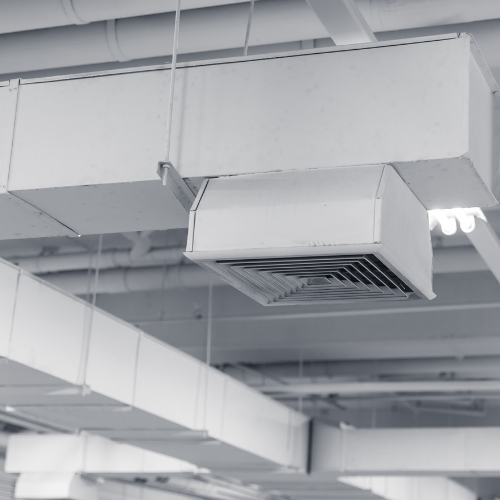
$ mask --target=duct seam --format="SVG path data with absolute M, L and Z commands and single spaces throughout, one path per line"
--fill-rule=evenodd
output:
M 125 62 L 130 60 L 123 53 L 119 45 L 117 36 L 116 25 L 116 20 L 106 20 L 106 34 L 108 46 L 112 55 L 117 61 L 121 62 Z
M 87 24 L 86 22 L 81 19 L 75 9 L 73 2 L 73 0 L 61 0 L 61 4 L 63 8 L 65 14 L 69 21 L 73 24 L 81 25 L 83 24 Z

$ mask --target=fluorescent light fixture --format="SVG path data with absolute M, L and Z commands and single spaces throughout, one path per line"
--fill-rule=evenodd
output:
M 479 207 L 472 207 L 468 208 L 438 209 L 428 211 L 429 217 L 429 226 L 432 231 L 439 223 L 442 231 L 445 235 L 452 235 L 456 233 L 457 229 L 457 221 L 459 222 L 461 230 L 465 233 L 469 233 L 473 231 L 475 227 L 475 218 L 479 218 L 486 221 L 484 214 Z

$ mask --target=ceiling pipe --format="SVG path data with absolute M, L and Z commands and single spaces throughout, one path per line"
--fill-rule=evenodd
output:
M 43 2 L 36 0 L 18 0 L 14 2 L 2 2 L 2 15 L 0 19 L 0 33 L 9 33 L 78 24 L 85 24 L 98 21 L 148 15 L 175 11 L 176 5 L 176 0 L 142 0 L 138 2 L 131 1 L 97 0 L 47 0 Z M 183 0 L 181 9 L 186 10 L 230 4 L 247 2 L 249 0 Z
M 22 72 L 170 56 L 174 23 L 174 13 L 165 13 L 121 18 L 117 21 L 102 21 L 80 26 L 64 26 L 0 35 L 0 65 L 3 75 Z M 374 32 L 443 25 L 437 32 L 470 31 L 477 38 L 482 49 L 489 44 L 489 49 L 483 51 L 490 67 L 500 67 L 500 54 L 496 49 L 499 29 L 496 23 L 477 23 L 472 26 L 464 25 L 448 27 L 451 22 L 458 23 L 500 18 L 499 5 L 495 0 L 467 0 L 457 4 L 448 0 L 423 1 L 407 0 L 367 0 L 357 2 L 361 12 Z M 179 54 L 196 54 L 229 49 L 243 48 L 249 5 L 242 3 L 198 9 L 187 10 L 183 14 L 179 47 Z M 326 38 L 328 33 L 304 0 L 268 0 L 259 3 L 254 14 L 250 44 L 257 46 Z M 36 17 L 35 11 L 24 10 L 24 17 Z M 7 23 L 6 16 L 2 12 L 2 22 Z M 112 2 L 118 5 L 126 2 Z
M 96 290 L 98 294 L 112 294 L 143 291 L 178 289 L 198 287 L 208 287 L 212 279 L 212 286 L 226 285 L 226 283 L 215 277 L 197 265 L 178 265 L 180 266 L 115 269 L 111 269 L 100 272 Z M 93 291 L 93 280 L 86 270 L 64 273 L 41 275 L 44 280 L 70 293 L 77 295 L 84 295 Z
M 132 258 L 130 250 L 112 250 L 102 252 L 99 257 L 97 252 L 87 253 L 73 253 L 58 255 L 50 255 L 18 258 L 10 260 L 26 271 L 37 274 L 51 273 L 69 271 L 86 270 L 90 268 L 95 269 L 98 263 L 100 270 L 118 268 L 161 266 L 169 266 L 176 265 L 189 261 L 183 256 L 184 247 L 174 247 L 172 248 L 159 248 L 150 250 L 148 253 L 136 259 Z
M 50 0 L 42 3 L 37 0 L 18 0 L 14 2 L 3 2 L 0 23 L 0 33 L 8 33 L 82 24 L 108 20 L 149 15 L 175 11 L 175 0 L 141 0 L 141 2 L 118 2 L 111 0 Z M 500 18 L 500 5 L 497 0 L 463 0 L 459 3 L 454 0 L 356 0 L 355 3 L 373 31 L 387 31 L 476 21 Z M 248 0 L 182 0 L 182 11 L 241 3 L 248 3 Z M 287 1 L 285 9 L 297 9 L 300 3 Z
M 500 380 L 435 380 L 431 381 L 425 380 L 423 381 L 375 381 L 335 382 L 315 383 L 263 385 L 253 387 L 266 394 L 291 394 L 304 395 L 315 394 L 319 395 L 330 394 L 363 394 L 386 393 L 466 393 L 478 392 L 483 393 L 491 392 L 500 393 Z
M 500 356 L 476 356 L 462 359 L 450 358 L 393 359 L 368 361 L 364 360 L 354 361 L 318 361 L 304 363 L 301 369 L 301 375 L 304 378 L 354 376 L 358 377 L 376 375 L 436 374 L 445 373 L 470 374 L 491 374 L 500 375 Z M 284 378 L 298 378 L 298 367 L 296 362 L 245 365 L 241 366 L 227 365 L 222 367 L 222 371 L 236 378 L 243 378 L 248 383 L 262 383 L 262 377 L 274 378 L 280 380 Z

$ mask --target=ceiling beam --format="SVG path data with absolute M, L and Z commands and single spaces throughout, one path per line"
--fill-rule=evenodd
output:
M 361 13 L 354 0 L 307 0 L 307 2 L 327 31 L 337 46 L 373 42 L 378 41 Z

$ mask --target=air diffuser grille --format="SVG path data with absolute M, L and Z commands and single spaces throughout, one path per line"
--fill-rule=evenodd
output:
M 269 259 L 227 260 L 216 261 L 216 266 L 245 286 L 245 290 L 252 290 L 254 295 L 258 295 L 269 304 L 291 304 L 312 302 L 316 303 L 349 300 L 403 300 L 411 298 L 414 292 L 374 255 L 343 255 L 298 257 Z

